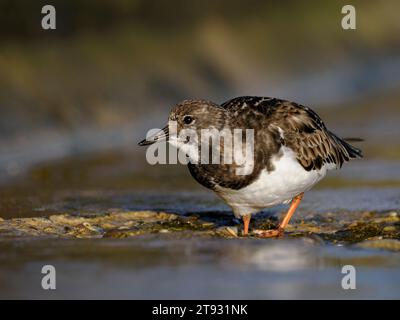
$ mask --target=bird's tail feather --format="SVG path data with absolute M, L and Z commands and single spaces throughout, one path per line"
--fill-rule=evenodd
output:
M 363 142 L 364 140 L 363 138 L 353 137 L 345 137 L 347 138 L 343 138 L 341 139 L 347 142 Z
M 363 141 L 363 139 L 359 138 L 348 138 L 342 139 L 335 135 L 334 133 L 330 132 L 330 133 L 336 141 L 337 142 L 346 150 L 350 157 L 351 158 L 361 158 L 363 157 L 362 150 L 358 148 L 355 147 L 349 143 L 347 142 L 356 142 Z

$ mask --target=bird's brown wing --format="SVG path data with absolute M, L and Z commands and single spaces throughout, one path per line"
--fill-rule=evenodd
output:
M 307 170 L 321 169 L 324 164 L 334 164 L 337 168 L 341 167 L 343 163 L 353 158 L 362 157 L 361 150 L 351 145 L 328 130 L 319 116 L 310 108 L 296 103 L 274 98 L 262 97 L 243 96 L 225 102 L 220 106 L 238 115 L 244 107 L 251 108 L 257 117 L 264 117 L 265 121 L 268 125 L 268 131 L 272 133 L 275 129 L 275 136 L 279 133 L 281 138 L 279 143 L 291 148 L 295 152 L 297 160 Z
M 290 148 L 295 152 L 297 160 L 307 171 L 319 169 L 326 164 L 334 164 L 337 168 L 341 167 L 343 163 L 348 161 L 353 158 L 362 157 L 361 150 L 357 149 L 328 130 L 319 116 L 311 109 L 293 102 L 281 101 L 274 106 L 271 115 L 270 126 L 277 127 L 282 139 L 282 144 Z

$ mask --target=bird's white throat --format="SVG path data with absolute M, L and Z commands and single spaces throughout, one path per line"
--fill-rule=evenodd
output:
M 193 130 L 181 130 L 177 136 L 173 130 L 170 130 L 169 143 L 176 148 L 182 153 L 185 154 L 192 164 L 225 164 L 229 165 L 234 164 L 236 165 L 235 169 L 238 176 L 252 174 L 254 167 L 254 129 L 246 129 L 243 137 L 243 130 L 239 129 L 230 130 L 226 129 L 220 131 L 214 128 L 209 129 Z M 198 134 L 200 131 L 200 137 Z

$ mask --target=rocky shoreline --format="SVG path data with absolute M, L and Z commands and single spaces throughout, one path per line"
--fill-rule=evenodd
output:
M 180 215 L 173 213 L 154 211 L 119 211 L 101 215 L 82 216 L 65 214 L 54 215 L 47 217 L 0 219 L 0 239 L 37 238 L 87 239 L 96 238 L 129 238 L 152 234 L 177 238 L 199 237 L 214 238 L 248 238 L 241 235 L 241 227 L 232 217 L 225 214 L 211 213 L 193 213 L 186 215 Z M 312 213 L 304 214 L 293 221 L 286 230 L 285 237 L 311 238 L 315 243 L 341 245 L 353 245 L 364 248 L 373 248 L 400 251 L 400 215 L 397 211 L 383 212 L 367 212 Z M 261 214 L 253 219 L 252 228 L 265 229 L 277 227 L 278 217 L 267 217 Z M 258 236 L 250 234 L 250 239 Z

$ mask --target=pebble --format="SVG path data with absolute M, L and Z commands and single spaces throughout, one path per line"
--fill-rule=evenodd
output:
M 233 227 L 229 226 L 227 227 L 221 227 L 217 228 L 216 233 L 219 234 L 223 236 L 234 237 L 238 237 L 238 229 L 237 227 Z
M 383 228 L 383 232 L 394 232 L 396 231 L 396 227 L 394 226 L 387 226 Z

